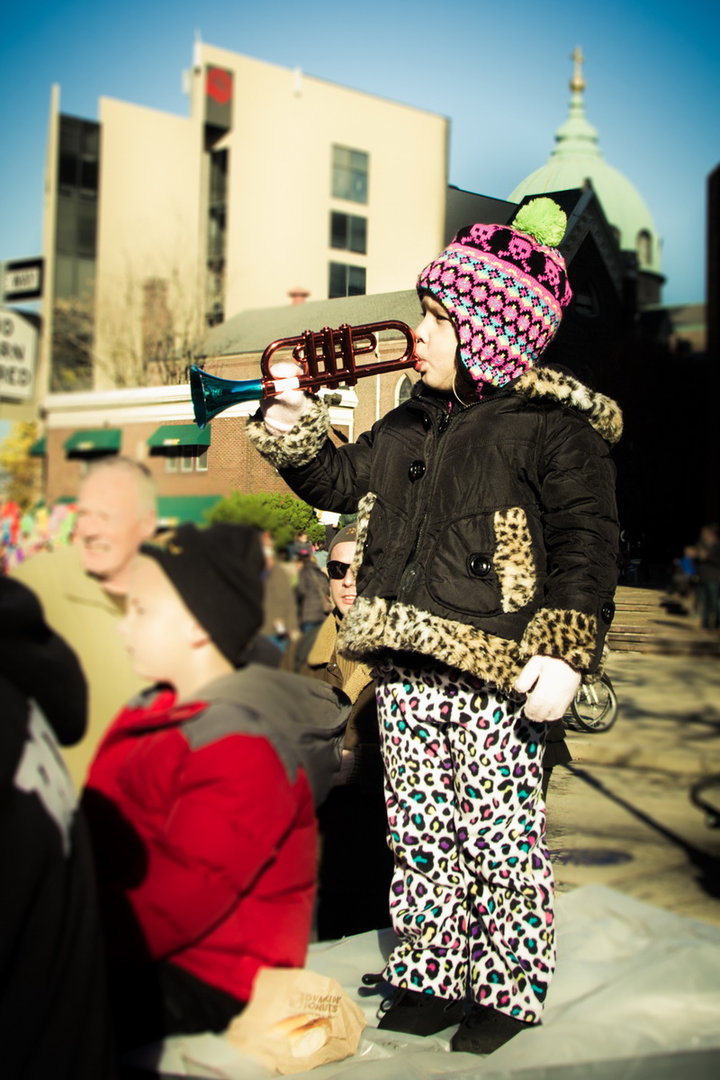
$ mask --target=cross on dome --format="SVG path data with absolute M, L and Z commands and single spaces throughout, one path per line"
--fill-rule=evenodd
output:
M 585 59 L 581 46 L 576 46 L 570 57 L 573 60 L 574 66 L 573 74 L 570 81 L 570 89 L 574 92 L 583 92 L 586 86 L 583 74 L 582 67 Z

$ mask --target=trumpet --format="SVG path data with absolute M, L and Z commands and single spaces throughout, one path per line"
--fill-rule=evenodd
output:
M 191 394 L 196 424 L 202 428 L 220 412 L 236 404 L 266 398 L 292 389 L 315 390 L 324 387 L 333 388 L 341 384 L 354 385 L 360 377 L 386 373 L 413 366 L 416 361 L 415 351 L 416 339 L 413 330 L 403 321 L 390 320 L 354 326 L 343 324 L 335 330 L 327 327 L 315 332 L 308 330 L 297 336 L 276 340 L 267 346 L 260 359 L 261 378 L 249 380 L 221 379 L 193 365 L 189 373 Z M 396 330 L 405 340 L 404 352 L 396 358 L 362 364 L 356 362 L 357 356 L 378 351 L 378 334 L 384 330 Z M 273 378 L 270 372 L 270 364 L 275 354 L 283 350 L 291 350 L 292 359 L 304 369 L 296 376 Z

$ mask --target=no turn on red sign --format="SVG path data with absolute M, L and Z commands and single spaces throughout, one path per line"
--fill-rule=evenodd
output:
M 33 395 L 37 350 L 38 331 L 33 323 L 16 312 L 5 308 L 0 308 L 0 398 L 22 401 L 28 401 Z

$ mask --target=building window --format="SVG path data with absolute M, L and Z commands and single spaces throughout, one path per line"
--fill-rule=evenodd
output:
M 330 219 L 330 247 L 338 249 L 342 249 L 364 254 L 367 250 L 367 219 L 354 215 L 337 212 L 331 212 Z
M 333 197 L 366 204 L 368 201 L 369 156 L 366 152 L 333 145 L 332 176 L 332 193 Z
M 59 189 L 65 189 L 65 193 L 72 193 L 79 190 L 92 195 L 97 196 L 99 181 L 99 124 L 63 115 L 60 119 L 58 166 L 57 178 Z
M 174 473 L 208 472 L 208 448 L 201 449 L 193 446 L 179 446 L 171 453 L 165 452 L 165 473 Z
M 51 390 L 57 391 L 89 389 L 92 385 L 93 307 L 100 169 L 99 124 L 61 114 L 59 124 L 55 236 L 54 240 L 55 266 L 53 289 L 55 304 L 50 381 Z
M 402 404 L 411 397 L 413 386 L 413 382 L 407 375 L 403 375 L 402 377 L 396 385 L 395 392 L 395 402 L 396 406 Z
M 328 297 L 333 298 L 357 295 L 364 295 L 366 291 L 366 268 L 331 262 L 329 270 L 329 284 Z
M 652 237 L 648 230 L 642 230 L 638 233 L 637 240 L 637 253 L 639 262 L 641 266 L 649 266 L 652 262 Z
M 96 253 L 99 177 L 99 124 L 62 115 L 60 121 L 57 179 L 58 184 L 56 210 L 55 254 L 64 260 L 55 280 L 55 296 L 65 297 L 80 296 L 80 277 L 79 264 L 81 260 L 90 261 L 94 265 Z
M 225 272 L 227 219 L 228 150 L 210 150 L 210 163 L 207 236 L 207 268 L 206 321 L 209 326 L 223 321 L 224 315 Z

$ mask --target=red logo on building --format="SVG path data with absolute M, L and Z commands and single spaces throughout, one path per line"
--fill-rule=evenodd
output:
M 220 105 L 226 105 L 232 100 L 232 73 L 226 70 L 214 67 L 207 68 L 206 87 L 206 91 L 207 95 Z

